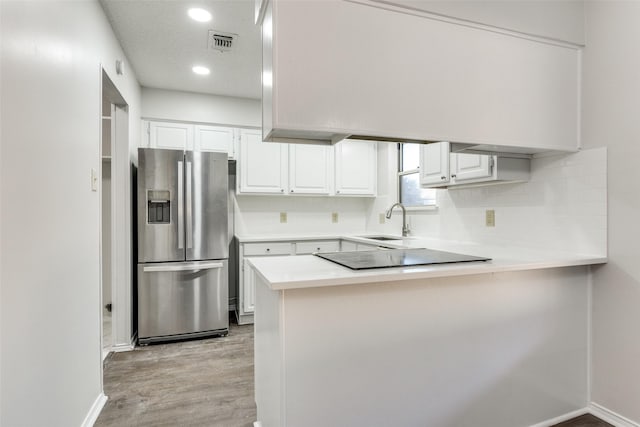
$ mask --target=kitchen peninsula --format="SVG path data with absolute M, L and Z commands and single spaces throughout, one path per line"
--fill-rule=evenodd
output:
M 409 238 L 403 242 L 406 246 L 436 249 L 492 258 L 489 262 L 362 270 L 354 271 L 312 255 L 247 259 L 256 284 L 255 337 L 255 384 L 258 419 L 262 427 L 289 426 L 493 426 L 550 425 L 584 408 L 587 401 L 588 337 L 588 265 L 606 263 L 606 257 L 444 242 Z

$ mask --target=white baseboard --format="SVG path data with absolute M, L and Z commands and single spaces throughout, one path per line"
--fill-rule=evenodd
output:
M 107 401 L 108 397 L 101 392 L 96 399 L 93 404 L 81 425 L 81 427 L 92 427 L 96 421 L 100 413 Z
M 115 345 L 111 347 L 110 351 L 115 352 L 125 352 L 134 350 L 136 341 L 137 341 L 137 334 L 134 334 L 134 335 L 131 339 L 130 343 L 126 344 L 121 344 Z
M 260 421 L 256 421 L 253 423 L 253 427 L 262 427 L 262 425 Z
M 640 424 L 631 420 L 608 409 L 596 403 L 591 402 L 589 406 L 589 413 L 617 427 L 640 427 Z
M 529 427 L 548 427 L 588 413 L 597 417 L 616 427 L 640 427 L 640 424 L 633 421 L 610 410 L 602 406 L 592 402 L 589 406 L 560 416 L 531 426 Z
M 554 418 L 535 424 L 529 427 L 549 427 L 554 425 L 568 420 L 585 414 L 589 412 L 587 408 L 583 408 L 578 410 L 570 412 Z

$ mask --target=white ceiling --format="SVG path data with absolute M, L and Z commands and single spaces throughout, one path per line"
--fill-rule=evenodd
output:
M 260 28 L 254 24 L 254 0 L 100 0 L 103 7 L 141 85 L 147 87 L 259 99 L 261 84 L 261 47 Z M 223 53 L 207 48 L 208 29 L 238 34 L 233 51 Z M 205 23 L 197 22 L 188 17 L 187 10 L 192 7 L 204 8 L 213 14 L 212 20 Z M 207 76 L 196 75 L 190 69 L 195 65 L 203 65 L 211 69 L 211 74 Z

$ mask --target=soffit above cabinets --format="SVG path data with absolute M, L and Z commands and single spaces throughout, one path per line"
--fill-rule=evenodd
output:
M 230 1 L 218 0 L 204 0 L 194 3 L 181 0 L 169 1 L 145 0 L 99 0 L 124 51 L 128 58 L 141 85 L 147 87 L 256 99 L 260 98 L 261 78 L 261 48 L 260 27 L 255 24 L 255 7 L 253 1 L 243 0 Z M 237 35 L 233 42 L 233 50 L 224 52 L 208 48 L 209 29 Z M 187 14 L 187 10 L 194 5 L 207 10 L 213 15 L 211 21 L 202 23 L 192 20 Z M 190 69 L 195 65 L 207 66 L 212 73 L 207 76 L 198 76 Z
M 376 4 L 382 7 L 396 7 L 404 8 L 408 11 L 422 11 L 446 18 L 447 17 L 474 24 L 485 25 L 536 37 L 540 37 L 578 45 L 585 45 L 584 20 L 584 2 L 569 0 L 540 1 L 532 0 L 505 1 L 501 0 L 458 0 L 454 1 L 444 0 L 354 0 Z

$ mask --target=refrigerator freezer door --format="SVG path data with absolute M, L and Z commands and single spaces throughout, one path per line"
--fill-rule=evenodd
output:
M 155 262 L 184 261 L 185 257 L 184 220 L 184 152 L 179 150 L 145 149 L 139 149 L 138 153 L 139 169 L 137 189 L 138 219 L 138 262 Z
M 228 232 L 228 164 L 227 154 L 222 153 L 194 152 L 185 152 L 185 232 L 186 260 L 203 260 L 228 258 L 229 237 Z
M 228 331 L 228 267 L 227 260 L 214 260 L 201 262 L 138 264 L 138 335 L 141 344 L 157 341 L 166 341 L 191 337 L 223 334 Z

